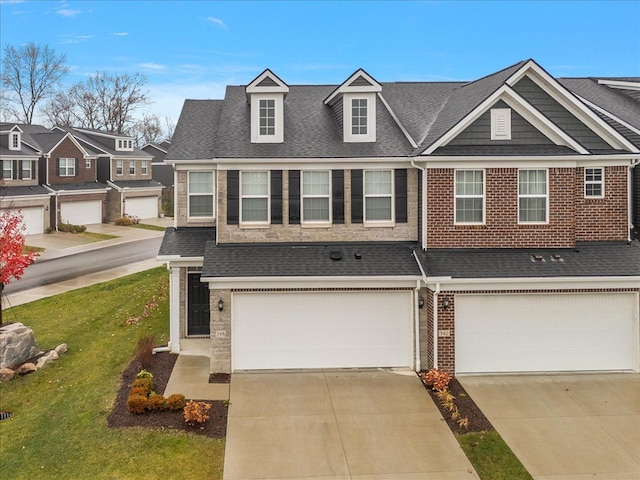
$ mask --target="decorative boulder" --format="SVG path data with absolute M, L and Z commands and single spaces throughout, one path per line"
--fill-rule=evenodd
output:
M 38 360 L 36 365 L 37 369 L 41 369 L 47 366 L 53 362 L 55 360 L 49 355 L 45 355 L 41 357 Z
M 25 363 L 16 370 L 16 374 L 17 373 L 21 375 L 26 375 L 35 372 L 37 369 L 36 365 L 32 363 Z
M 59 354 L 59 355 L 62 354 L 66 353 L 68 351 L 68 347 L 66 343 L 62 343 L 64 344 L 61 344 L 55 348 L 55 352 Z
M 36 343 L 34 334 L 32 330 L 21 323 L 14 323 L 0 327 L 0 368 L 10 367 L 24 362 L 38 355 L 41 352 Z
M 13 379 L 16 373 L 15 371 L 9 368 L 0 368 L 0 383 L 8 382 L 9 381 Z

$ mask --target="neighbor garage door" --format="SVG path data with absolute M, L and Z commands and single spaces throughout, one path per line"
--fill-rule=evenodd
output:
M 137 217 L 141 219 L 156 218 L 158 217 L 158 197 L 152 197 L 127 198 L 125 201 L 125 213 Z
M 17 210 L 12 210 L 12 212 L 23 214 L 23 222 L 25 226 L 25 230 L 22 233 L 26 235 L 39 234 L 44 233 L 44 207 L 28 207 Z
M 237 293 L 233 294 L 232 357 L 233 370 L 260 369 L 333 368 L 366 367 L 411 367 L 412 361 L 412 293 L 408 291 L 344 292 Z
M 99 199 L 95 201 L 87 201 L 69 202 L 61 203 L 61 221 L 75 225 L 85 225 L 102 223 L 102 203 Z
M 638 298 L 636 294 L 595 293 L 588 294 L 472 295 L 455 295 L 455 350 L 456 372 L 461 373 L 630 370 L 638 367 L 637 347 L 638 343 L 637 321 Z

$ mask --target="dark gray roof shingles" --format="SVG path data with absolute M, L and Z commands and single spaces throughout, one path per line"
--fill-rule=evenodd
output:
M 205 246 L 208 241 L 215 241 L 216 235 L 216 231 L 215 227 L 188 227 L 175 229 L 170 227 L 165 230 L 164 236 L 158 254 L 159 257 L 168 256 L 172 257 L 195 258 L 199 258 L 204 256 Z

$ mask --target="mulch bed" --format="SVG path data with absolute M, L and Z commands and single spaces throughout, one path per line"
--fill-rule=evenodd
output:
M 482 432 L 495 430 L 492 425 L 472 399 L 460 384 L 455 377 L 450 382 L 448 387 L 450 392 L 455 398 L 454 402 L 458 409 L 461 418 L 468 418 L 468 428 L 461 427 L 451 416 L 438 399 L 435 392 L 423 382 L 423 384 L 429 393 L 437 408 L 438 408 L 447 424 L 454 434 L 463 434 L 475 432 Z
M 200 427 L 192 427 L 185 423 L 182 410 L 178 411 L 157 411 L 140 414 L 130 413 L 127 409 L 127 399 L 131 386 L 135 379 L 137 373 L 141 370 L 138 362 L 134 360 L 122 371 L 121 383 L 112 410 L 107 419 L 108 426 L 113 428 L 128 427 L 138 427 L 189 432 L 215 438 L 222 438 L 226 436 L 227 414 L 227 407 L 223 401 L 205 401 L 212 406 L 208 413 L 210 418 Z M 151 364 L 146 370 L 152 373 L 154 389 L 158 394 L 163 394 L 178 356 L 167 352 L 162 352 L 154 355 Z

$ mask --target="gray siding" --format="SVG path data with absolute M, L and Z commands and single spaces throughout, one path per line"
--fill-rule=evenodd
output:
M 454 139 L 448 145 L 537 145 L 550 144 L 554 143 L 551 141 L 516 112 L 512 110 L 511 123 L 512 133 L 511 140 L 491 140 L 491 114 L 489 109 Z M 491 108 L 510 108 L 505 102 L 499 101 Z
M 525 76 L 513 87 L 515 91 L 529 102 L 574 139 L 587 149 L 606 149 L 611 147 L 539 87 L 531 80 Z
M 371 86 L 372 84 L 361 75 L 360 75 L 352 82 L 351 82 L 350 86 Z

